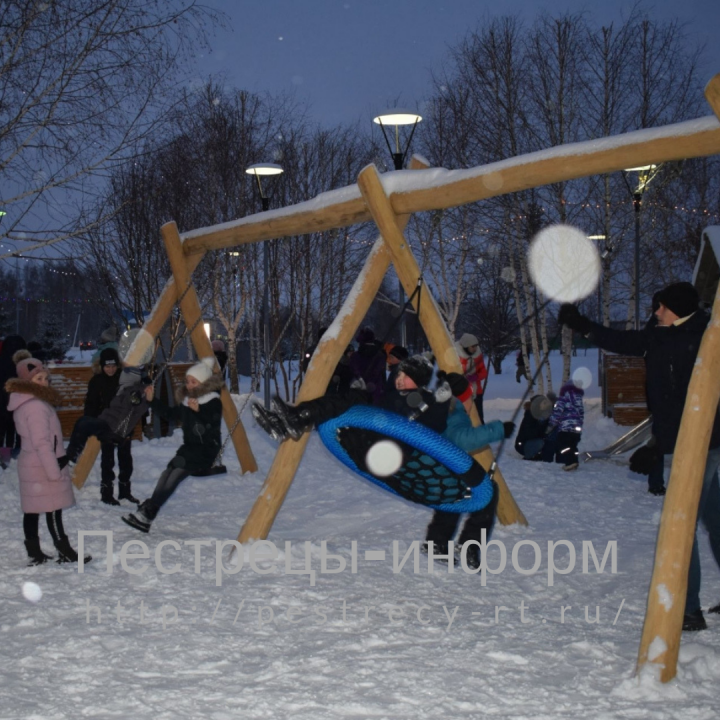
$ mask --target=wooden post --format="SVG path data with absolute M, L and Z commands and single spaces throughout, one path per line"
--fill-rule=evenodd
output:
M 191 286 L 187 292 L 184 291 L 192 281 L 183 252 L 181 240 L 175 222 L 169 222 L 162 226 L 161 230 L 176 286 L 182 289 L 180 307 L 186 326 L 191 329 L 190 336 L 194 347 L 199 357 L 214 357 L 211 343 L 203 327 L 201 309 L 195 288 Z M 232 439 L 240 464 L 242 472 L 256 472 L 257 466 L 243 426 L 239 420 L 236 407 L 226 387 L 223 385 L 221 392 L 223 415 L 228 431 L 232 433 Z
M 338 363 L 361 323 L 378 291 L 390 264 L 390 256 L 382 237 L 378 237 L 349 295 L 335 320 L 319 343 L 313 355 L 298 396 L 299 402 L 316 398 L 324 393 Z M 309 438 L 309 433 L 305 433 L 299 441 L 285 440 L 280 446 L 259 495 L 238 536 L 238 542 L 243 543 L 266 538 L 291 485 Z M 419 169 L 426 166 L 414 157 L 410 169 Z M 403 227 L 408 223 L 409 215 L 398 219 Z
M 371 213 L 391 254 L 395 269 L 407 294 L 412 295 L 421 277 L 419 267 L 398 223 L 375 166 L 371 164 L 360 173 L 358 183 Z M 423 281 L 419 295 L 413 301 L 421 323 L 440 368 L 446 371 L 462 373 L 462 367 L 452 339 L 431 293 Z M 527 526 L 527 521 L 514 499 L 499 469 L 497 469 L 494 478 L 500 488 L 500 497 L 498 505 L 498 518 L 502 524 L 520 523 Z M 487 446 L 474 455 L 485 468 L 489 468 L 494 459 L 492 452 Z M 471 416 L 476 426 L 479 422 L 476 410 L 473 406 Z
M 654 564 L 637 664 L 638 673 L 649 662 L 661 666 L 660 678 L 663 683 L 672 680 L 676 674 L 687 588 L 689 563 L 696 529 L 697 514 L 710 438 L 720 396 L 720 284 L 714 300 L 711 318 L 703 337 L 688 388 L 660 522 Z M 706 98 L 720 118 L 720 74 L 712 79 L 705 90 Z
M 129 349 L 124 361 L 128 366 L 136 365 L 140 363 L 146 351 L 150 347 L 170 316 L 179 296 L 174 278 L 170 277 L 145 324 Z M 88 440 L 84 449 L 74 469 L 72 483 L 79 489 L 83 487 L 100 451 L 100 442 L 92 435 Z M 190 257 L 186 260 L 187 272 L 190 276 L 204 256 L 204 252 Z

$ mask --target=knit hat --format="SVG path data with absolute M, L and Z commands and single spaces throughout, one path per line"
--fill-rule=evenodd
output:
M 186 376 L 194 377 L 201 384 L 209 380 L 212 376 L 216 361 L 214 357 L 205 357 L 198 363 L 194 365 L 186 372 Z
M 394 345 L 388 354 L 400 360 L 404 360 L 409 357 L 409 353 L 407 349 L 403 346 L 399 345 Z
M 668 286 L 656 294 L 657 300 L 680 318 L 686 317 L 698 310 L 699 296 L 697 291 L 691 283 L 687 282 L 679 282 Z
M 472 334 L 468 333 L 464 333 L 461 337 L 459 341 L 459 345 L 464 349 L 474 346 L 476 346 L 479 344 L 476 336 Z
M 120 375 L 119 384 L 121 386 L 128 385 L 132 385 L 145 380 L 146 379 L 145 368 L 144 364 L 139 366 L 129 367 L 128 366 L 124 367 Z
M 103 331 L 100 336 L 100 344 L 103 344 L 118 341 L 118 332 L 116 326 L 111 326 Z
M 27 350 L 18 350 L 13 356 L 13 361 L 16 362 L 16 370 L 18 378 L 25 381 L 30 381 L 34 377 L 43 372 L 47 372 L 47 369 L 40 360 L 30 357 Z
M 447 382 L 451 390 L 453 396 L 462 402 L 472 398 L 473 393 L 469 383 L 462 374 L 453 372 L 447 373 L 440 371 L 437 375 L 438 382 Z
M 214 340 L 213 340 L 211 344 L 213 352 L 225 352 L 226 348 L 224 342 L 221 340 L 216 340 L 218 339 Z
M 400 362 L 398 366 L 398 371 L 402 372 L 415 382 L 419 388 L 427 386 L 432 377 L 433 367 L 429 360 L 421 355 L 414 355 Z
M 108 366 L 120 366 L 120 358 L 118 352 L 113 348 L 106 348 L 101 351 L 99 359 L 99 363 L 101 368 Z
M 356 337 L 356 341 L 361 344 L 368 343 L 372 343 L 375 339 L 375 334 L 373 330 L 369 327 L 363 327 L 358 333 Z

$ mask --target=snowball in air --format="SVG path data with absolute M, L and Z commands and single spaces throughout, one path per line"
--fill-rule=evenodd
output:
M 35 603 L 39 602 L 42 597 L 42 590 L 36 583 L 32 582 L 25 582 L 22 587 L 22 593 L 24 598 L 30 602 Z
M 392 475 L 401 467 L 403 459 L 402 451 L 398 444 L 390 440 L 382 440 L 372 445 L 368 451 L 365 458 L 367 467 L 372 474 L 379 477 L 386 477 Z
M 583 390 L 589 388 L 592 382 L 592 372 L 586 367 L 579 367 L 572 373 L 572 380 L 575 386 Z
M 583 299 L 592 293 L 597 286 L 600 274 L 600 259 L 596 248 L 583 231 L 573 226 L 559 224 L 545 228 L 535 236 L 530 247 L 528 257 L 528 267 L 533 282 L 546 297 L 559 302 L 573 303 Z

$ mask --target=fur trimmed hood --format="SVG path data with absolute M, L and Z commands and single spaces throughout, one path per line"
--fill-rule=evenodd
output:
M 176 401 L 183 404 L 185 400 L 194 398 L 200 400 L 204 396 L 209 395 L 218 396 L 224 384 L 224 380 L 220 374 L 213 374 L 209 379 L 191 390 L 187 389 L 184 383 L 176 390 Z
M 47 403 L 53 407 L 59 406 L 62 402 L 62 398 L 60 394 L 55 388 L 43 386 L 33 382 L 16 378 L 12 378 L 7 381 L 5 385 L 5 389 L 8 394 L 16 394 L 15 398 L 11 396 L 8 405 L 8 410 L 13 411 L 26 400 L 18 396 L 22 395 L 31 396 Z

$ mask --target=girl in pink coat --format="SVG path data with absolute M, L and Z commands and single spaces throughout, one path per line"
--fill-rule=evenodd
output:
M 63 443 L 60 423 L 54 408 L 60 401 L 59 393 L 49 386 L 48 372 L 40 361 L 31 357 L 28 351 L 22 350 L 13 355 L 18 377 L 7 381 L 5 388 L 9 395 L 8 410 L 13 412 L 16 429 L 21 438 L 21 450 L 18 460 L 18 472 L 26 550 L 30 559 L 29 565 L 39 565 L 52 558 L 42 552 L 39 539 L 39 513 L 46 513 L 47 525 L 58 553 L 58 563 L 76 562 L 78 557 L 63 529 L 62 510 L 73 505 L 75 501 Z M 92 558 L 85 556 L 85 563 Z

